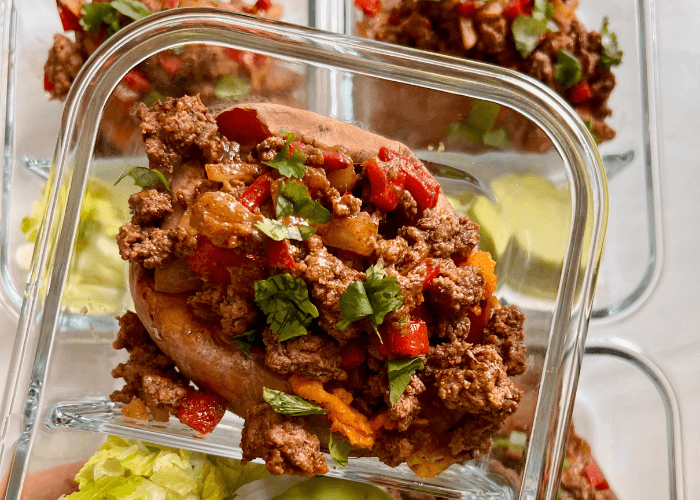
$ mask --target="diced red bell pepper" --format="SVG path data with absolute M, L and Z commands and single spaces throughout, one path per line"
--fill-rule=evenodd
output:
M 341 366 L 350 371 L 365 362 L 366 356 L 365 350 L 360 347 L 356 342 L 349 342 L 343 349 L 341 355 L 342 357 Z
M 254 255 L 246 254 L 241 254 L 233 250 L 216 246 L 207 238 L 199 235 L 197 248 L 193 255 L 188 257 L 188 262 L 193 271 L 200 276 L 208 275 L 210 281 L 219 284 L 224 283 L 230 280 L 230 274 L 227 268 L 239 266 L 245 264 L 257 264 L 258 260 Z
M 44 80 L 43 84 L 44 88 L 45 91 L 49 92 L 55 88 L 55 86 L 49 79 L 48 75 L 44 74 Z
M 608 483 L 601 472 L 596 466 L 595 464 L 590 464 L 583 469 L 582 474 L 585 475 L 590 485 L 597 490 L 606 490 L 610 488 Z
M 434 266 L 432 264 L 432 259 L 424 259 L 413 271 L 424 275 L 423 282 L 423 291 L 425 291 L 434 278 L 436 278 L 440 273 L 440 268 L 439 264 Z
M 429 348 L 427 324 L 422 320 L 417 318 L 410 318 L 407 331 L 397 330 L 389 328 L 389 344 L 391 352 L 395 354 L 410 356 L 415 356 L 427 353 Z
M 569 90 L 569 97 L 571 102 L 575 104 L 584 102 L 588 100 L 592 97 L 592 93 L 590 87 L 587 82 L 580 82 L 575 85 Z
M 72 31 L 76 31 L 78 32 L 83 31 L 83 27 L 80 24 L 80 18 L 67 7 L 59 2 L 57 2 L 58 12 L 59 16 L 64 32 Z
M 272 179 L 270 174 L 266 173 L 258 177 L 241 195 L 237 200 L 251 212 L 257 207 L 271 196 L 271 183 Z
M 298 141 L 292 141 L 290 144 L 289 150 L 288 157 L 291 157 L 293 153 L 297 150 L 301 151 L 301 149 L 304 145 L 302 142 Z
M 176 74 L 180 70 L 181 64 L 180 60 L 176 59 L 176 58 L 164 56 L 160 56 L 158 60 L 160 66 L 164 68 L 166 72 L 172 75 Z
M 463 0 L 457 7 L 458 12 L 461 17 L 468 17 L 475 12 L 476 8 L 473 0 Z
M 370 17 L 374 17 L 378 15 L 381 10 L 380 0 L 354 0 L 354 5 L 362 10 L 364 14 Z
M 136 68 L 134 68 L 127 73 L 124 77 L 124 81 L 130 88 L 139 92 L 144 92 L 150 89 L 151 83 L 143 72 Z
M 492 308 L 490 299 L 482 300 L 479 306 L 480 313 L 478 314 L 472 309 L 468 307 L 467 314 L 470 321 L 470 330 L 468 335 L 466 341 L 470 343 L 482 343 L 483 335 L 483 331 L 490 318 Z
M 324 161 L 323 166 L 327 174 L 346 168 L 353 163 L 352 159 L 349 155 L 336 151 L 323 151 L 323 157 Z
M 237 107 L 219 114 L 216 119 L 219 130 L 222 135 L 231 141 L 235 141 L 242 145 L 256 144 L 273 135 L 268 128 L 257 118 L 257 110 Z
M 527 15 L 531 15 L 531 6 L 529 0 L 512 0 L 503 8 L 503 16 L 511 22 L 515 20 L 518 16 L 522 14 Z
M 180 405 L 178 412 L 178 419 L 183 423 L 203 434 L 207 434 L 211 432 L 222 419 L 226 411 L 227 401 L 218 395 L 191 390 L 187 395 Z
M 180 0 L 167 0 L 167 2 L 166 4 L 168 8 L 177 8 Z
M 378 352 L 384 356 L 387 356 L 391 353 L 389 345 L 389 335 L 385 327 L 381 326 L 379 330 L 381 339 L 374 333 L 370 333 L 370 343 Z
M 266 261 L 269 267 L 288 269 L 294 269 L 296 266 L 291 250 L 291 245 L 289 241 L 285 239 L 280 241 L 270 240 L 267 247 L 266 254 Z
M 256 8 L 260 11 L 265 11 L 269 10 L 272 6 L 272 4 L 271 0 L 258 0 L 255 4 Z
M 387 212 L 394 210 L 398 204 L 403 190 L 406 179 L 406 173 L 401 167 L 394 169 L 396 174 L 394 178 L 390 178 L 389 171 L 389 165 L 382 164 L 375 158 L 370 158 L 363 165 L 370 181 L 370 202 L 374 204 L 379 208 Z
M 379 159 L 383 161 L 398 161 L 403 169 L 406 173 L 405 184 L 405 188 L 409 191 L 416 201 L 420 209 L 434 208 L 437 204 L 440 191 L 440 185 L 423 167 L 397 153 L 386 148 L 382 147 L 379 151 Z

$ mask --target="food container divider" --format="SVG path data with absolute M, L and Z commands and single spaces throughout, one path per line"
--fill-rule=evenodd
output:
M 331 475 L 447 496 L 475 498 L 556 498 L 557 479 L 592 305 L 592 291 L 601 254 L 607 216 L 607 190 L 603 166 L 590 133 L 569 107 L 549 90 L 511 71 L 445 57 L 425 58 L 415 51 L 211 9 L 159 13 L 125 28 L 99 48 L 74 83 L 65 108 L 48 186 L 46 218 L 39 231 L 30 279 L 22 309 L 12 366 L 19 369 L 11 378 L 2 409 L 3 461 L 12 460 L 9 499 L 16 495 L 31 464 L 54 459 L 51 451 L 72 438 L 99 440 L 97 431 L 232 457 L 241 457 L 238 445 L 242 420 L 229 414 L 211 435 L 201 436 L 173 419 L 167 424 L 135 422 L 122 416 L 119 408 L 106 397 L 121 384 L 111 379 L 109 372 L 124 356 L 111 348 L 117 324 L 104 311 L 89 304 L 77 313 L 67 298 L 72 290 L 76 241 L 87 185 L 96 178 L 112 183 L 127 164 L 145 163 L 144 157 L 100 158 L 95 153 L 104 106 L 119 81 L 135 64 L 164 49 L 191 43 L 214 44 L 263 55 L 299 77 L 297 87 L 288 93 L 287 103 L 336 118 L 352 117 L 356 126 L 370 127 L 357 119 L 372 104 L 360 99 L 388 81 L 399 86 L 405 93 L 448 103 L 445 112 L 474 99 L 505 106 L 537 124 L 552 139 L 554 150 L 532 162 L 512 151 L 475 158 L 458 167 L 441 162 L 452 153 L 439 143 L 422 151 L 447 195 L 459 206 L 459 200 L 485 193 L 499 208 L 508 201 L 508 193 L 494 194 L 483 179 L 501 168 L 556 187 L 566 208 L 561 275 L 530 287 L 542 273 L 541 263 L 532 258 L 528 241 L 513 241 L 499 270 L 499 300 L 518 305 L 525 313 L 530 385 L 522 388 L 537 400 L 528 447 L 529 451 L 521 487 L 506 483 L 490 469 L 487 457 L 450 469 L 433 479 L 419 481 L 405 465 L 392 470 L 373 459 L 351 459 L 346 469 L 332 470 Z M 341 85 L 324 90 L 318 82 Z M 429 104 L 422 100 L 406 102 L 417 106 Z M 520 188 L 517 174 L 512 189 Z M 421 129 L 409 130 L 420 137 Z

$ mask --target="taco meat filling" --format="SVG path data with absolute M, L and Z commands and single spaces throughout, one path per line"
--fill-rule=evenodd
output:
M 285 129 L 246 141 L 254 127 L 244 112 L 223 128 L 197 97 L 185 97 L 137 109 L 152 173 L 163 174 L 130 198 L 133 220 L 122 227 L 117 239 L 122 258 L 145 267 L 159 292 L 181 294 L 197 318 L 217 326 L 219 344 L 237 347 L 288 382 L 291 394 L 266 391 L 265 401 L 248 410 L 241 444 L 244 462 L 262 456 L 271 472 L 316 475 L 327 471 L 318 438 L 310 430 L 320 418 L 330 423 L 334 443 L 345 442 L 393 467 L 405 462 L 420 476 L 432 477 L 451 465 L 490 451 L 493 435 L 517 408 L 521 393 L 510 378 L 526 371 L 522 313 L 516 306 L 500 306 L 495 296 L 496 279 L 490 254 L 478 250 L 478 225 L 447 210 L 438 186 L 417 161 L 384 147 L 359 164 L 341 144 L 321 147 L 310 138 L 296 137 Z M 158 351 L 133 312 L 121 317 L 122 330 L 115 347 L 129 349 L 132 359 L 113 373 L 128 382 L 112 399 L 127 403 L 143 398 L 148 406 L 183 416 L 183 407 L 196 391 L 174 369 L 174 362 Z

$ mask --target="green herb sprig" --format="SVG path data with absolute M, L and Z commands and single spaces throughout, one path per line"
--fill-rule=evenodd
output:
M 387 365 L 390 393 L 390 402 L 392 406 L 398 401 L 410 383 L 410 379 L 415 372 L 424 368 L 423 362 L 421 358 L 411 358 L 411 359 L 395 361 L 388 361 Z
M 263 389 L 263 398 L 272 408 L 277 413 L 287 416 L 299 416 L 319 414 L 327 414 L 327 410 L 298 396 L 289 394 L 276 390 L 265 387 Z
M 331 458 L 339 467 L 343 468 L 347 465 L 349 458 L 349 454 L 351 450 L 352 446 L 349 442 L 339 439 L 335 439 L 331 431 L 329 439 L 329 451 Z
M 172 192 L 171 188 L 166 178 L 160 171 L 144 167 L 131 167 L 120 175 L 120 176 L 113 185 L 119 184 L 124 179 L 127 177 L 131 177 L 134 181 L 135 186 L 144 187 L 160 184 L 163 184 L 167 190 Z
M 274 275 L 266 280 L 255 281 L 254 286 L 255 291 L 254 300 L 256 304 L 267 316 L 267 322 L 273 333 L 277 334 L 280 342 L 307 334 L 307 330 L 313 319 L 319 316 L 318 309 L 310 302 L 306 283 L 300 278 L 295 280 L 289 273 Z
M 324 224 L 330 221 L 332 217 L 331 213 L 319 203 L 312 200 L 305 185 L 293 179 L 290 183 L 279 182 L 279 186 L 280 190 L 277 198 L 276 213 L 277 217 L 282 217 L 292 215 L 296 215 L 305 219 L 311 222 Z
M 306 172 L 306 167 L 305 163 L 308 158 L 303 154 L 295 146 L 293 151 L 290 156 L 291 143 L 296 139 L 294 134 L 283 129 L 280 133 L 287 133 L 287 138 L 285 144 L 271 161 L 263 161 L 262 163 L 279 171 L 282 176 L 287 177 L 291 177 L 302 178 Z

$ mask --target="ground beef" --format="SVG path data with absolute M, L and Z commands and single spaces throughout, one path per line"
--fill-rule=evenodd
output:
M 395 263 L 402 260 L 409 250 L 409 246 L 407 240 L 402 237 L 398 237 L 391 239 L 379 239 L 377 243 L 377 248 L 376 252 L 377 256 L 377 261 L 385 266 Z M 414 262 L 419 259 L 415 258 L 410 260 Z
M 449 409 L 462 408 L 473 414 L 501 414 L 506 415 L 514 412 L 522 394 L 515 386 L 507 375 L 500 357 L 494 347 L 489 345 L 476 345 L 466 350 L 459 367 L 454 367 L 435 370 L 435 385 L 438 391 L 438 395 Z
M 442 368 L 441 369 L 459 366 L 463 363 L 463 358 L 466 362 L 468 351 L 472 345 L 461 339 L 456 339 L 449 342 L 445 342 L 429 348 L 425 372 L 430 375 L 434 374 L 435 369 Z
M 417 396 L 425 391 L 425 386 L 418 376 L 413 375 L 409 384 L 405 391 L 394 405 L 390 407 L 389 414 L 389 418 L 397 423 L 399 432 L 407 430 L 412 423 L 413 419 L 417 417 L 421 410 L 421 406 Z M 387 394 L 387 403 L 389 403 Z
M 127 311 L 123 316 L 115 318 L 119 321 L 120 328 L 117 334 L 117 338 L 112 345 L 115 350 L 124 349 L 131 353 L 135 348 L 152 342 L 150 337 L 146 329 L 143 325 L 137 314 L 131 311 Z
M 441 259 L 431 265 L 440 267 L 440 273 L 431 281 L 426 293 L 426 300 L 442 309 L 441 312 L 448 312 L 453 315 L 466 311 L 466 308 L 477 306 L 484 298 L 484 278 L 476 266 L 465 266 L 457 267 L 451 259 Z
M 121 226 L 117 238 L 120 254 L 122 259 L 143 264 L 147 268 L 154 268 L 164 263 L 171 257 L 177 238 L 172 231 L 155 228 L 150 226 L 144 227 L 130 223 Z
M 483 415 L 476 416 L 472 415 L 468 415 L 452 430 L 452 434 L 449 445 L 449 449 L 455 456 L 459 456 L 463 460 L 467 460 L 472 459 L 479 455 L 488 453 L 492 445 L 492 440 L 490 436 L 497 432 L 505 419 L 499 418 L 495 419 L 491 416 Z
M 192 308 L 194 315 L 206 321 L 214 323 L 220 322 L 224 334 L 231 336 L 239 335 L 246 332 L 257 317 L 258 312 L 250 295 L 238 293 L 234 287 L 232 291 L 232 285 L 218 284 L 220 285 L 206 284 L 201 289 L 187 298 L 187 302 Z
M 48 59 L 44 67 L 45 80 L 51 85 L 44 85 L 49 91 L 52 99 L 58 99 L 63 100 L 66 96 L 74 79 L 87 58 L 85 53 L 81 49 L 80 44 L 72 41 L 63 35 L 57 33 L 54 37 L 54 43 L 52 47 L 49 51 Z
M 516 306 L 504 306 L 494 312 L 483 333 L 483 343 L 494 345 L 503 361 L 507 374 L 511 376 L 525 373 L 527 366 L 523 327 L 525 316 Z
M 345 218 L 353 216 L 360 212 L 362 201 L 349 193 L 345 193 L 342 197 L 336 198 L 332 200 L 333 212 L 333 216 L 337 218 Z
M 132 216 L 132 224 L 137 225 L 146 225 L 162 219 L 168 213 L 173 212 L 172 199 L 170 193 L 161 192 L 156 189 L 145 189 L 132 195 L 129 197 L 129 205 Z
M 278 336 L 267 327 L 263 333 L 263 338 L 266 348 L 265 364 L 277 373 L 288 375 L 296 373 L 308 378 L 320 381 L 324 383 L 333 380 L 343 381 L 347 379 L 347 372 L 341 367 L 342 361 L 339 344 L 325 336 L 309 334 L 282 342 L 278 342 Z
M 166 409 L 174 415 L 184 399 L 187 395 L 187 385 L 181 380 L 174 381 L 168 378 L 153 374 L 143 375 L 142 381 L 145 400 L 148 406 L 155 405 Z
M 391 467 L 397 467 L 407 460 L 416 449 L 418 440 L 410 432 L 402 433 L 391 432 L 383 431 L 376 440 L 372 451 L 382 462 Z
M 423 218 L 418 221 L 416 227 L 401 228 L 399 235 L 404 237 L 410 245 L 420 244 L 421 239 L 428 245 L 429 256 L 438 258 L 467 257 L 479 243 L 478 225 L 467 218 L 451 214 L 443 216 L 431 211 L 426 211 Z
M 599 490 L 593 487 L 583 472 L 585 468 L 591 465 L 595 466 L 599 471 L 600 469 L 592 455 L 590 446 L 585 440 L 575 433 L 573 426 L 572 426 L 569 433 L 569 437 L 566 450 L 566 459 L 568 462 L 568 467 L 564 468 L 561 478 L 561 496 L 562 500 L 618 500 L 616 495 L 611 488 Z
M 246 414 L 244 427 L 242 432 L 241 447 L 243 453 L 242 464 L 259 457 L 265 460 L 268 470 L 274 475 L 287 474 L 294 474 L 304 476 L 322 475 L 328 472 L 324 456 L 321 452 L 319 439 L 308 431 L 305 421 L 300 417 L 285 417 L 277 413 L 266 403 L 261 403 L 251 408 Z
M 214 117 L 202 103 L 198 96 L 192 97 L 186 96 L 177 100 L 168 97 L 165 103 L 158 101 L 150 109 L 143 103 L 137 108 L 137 116 L 141 121 L 141 127 L 151 168 L 160 168 L 172 172 L 174 166 L 178 164 L 183 155 L 197 157 L 196 147 L 208 162 L 216 162 L 225 157 L 229 160 L 240 160 L 235 153 L 231 159 L 231 152 L 237 152 L 239 146 L 217 135 L 218 128 Z

